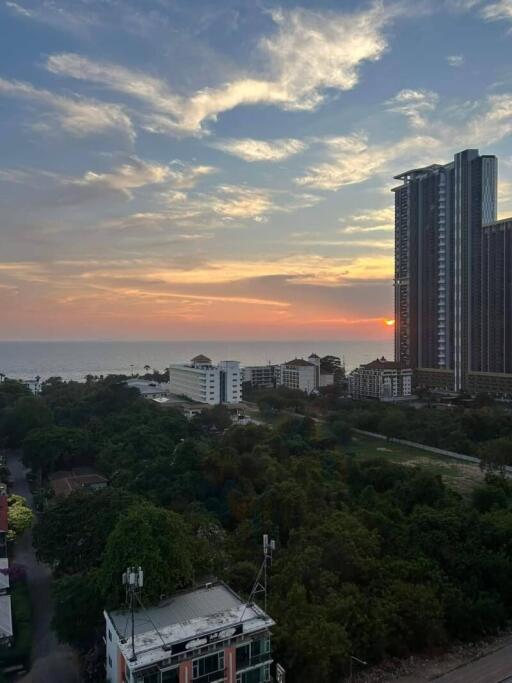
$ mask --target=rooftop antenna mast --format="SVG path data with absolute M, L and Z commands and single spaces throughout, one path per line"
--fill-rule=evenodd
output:
M 264 609 L 266 613 L 267 607 L 268 583 L 268 569 L 272 566 L 273 554 L 276 548 L 276 544 L 275 540 L 269 538 L 269 534 L 263 534 L 263 560 L 249 598 L 249 605 L 253 603 L 256 595 L 262 593 L 264 596 Z
M 130 657 L 130 661 L 136 661 L 137 659 L 135 648 L 135 604 L 136 600 L 140 603 L 140 595 L 143 585 L 143 572 L 141 566 L 137 567 L 128 567 L 122 576 L 122 582 L 126 589 L 126 600 L 131 616 L 131 634 L 132 656 Z
M 146 614 L 147 620 L 152 625 L 159 637 L 162 643 L 162 650 L 171 650 L 171 646 L 166 643 L 158 628 L 151 618 L 150 614 L 145 608 L 141 599 L 142 590 L 144 583 L 144 576 L 142 568 L 140 567 L 128 567 L 126 571 L 122 574 L 122 583 L 126 590 L 126 603 L 130 612 L 131 624 L 131 639 L 132 655 L 129 660 L 133 662 L 137 660 L 135 648 L 135 616 L 136 602 L 139 606 Z M 120 642 L 125 643 L 127 639 L 123 638 Z

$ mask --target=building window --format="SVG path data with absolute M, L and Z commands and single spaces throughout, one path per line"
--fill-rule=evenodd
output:
M 162 672 L 162 677 L 161 679 L 162 683 L 179 683 L 179 667 L 166 671 Z
M 112 667 L 112 660 L 109 654 L 108 659 L 108 664 L 111 669 Z
M 224 668 L 224 652 L 222 651 L 193 661 L 193 679 L 195 679 L 208 674 L 223 670 Z
M 237 674 L 236 679 L 236 683 L 265 683 L 271 680 L 270 675 L 270 665 L 266 663 L 266 665 L 244 672 Z
M 112 634 L 110 630 L 108 630 L 108 637 L 109 641 L 112 641 Z

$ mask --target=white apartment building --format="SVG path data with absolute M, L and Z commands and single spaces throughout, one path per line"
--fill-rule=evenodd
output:
M 220 403 L 229 403 L 227 404 L 239 403 L 242 399 L 242 388 L 243 374 L 239 361 L 220 361 L 218 366 L 220 383 Z
M 242 372 L 238 361 L 221 361 L 218 365 L 214 365 L 208 357 L 199 354 L 187 364 L 174 364 L 169 367 L 169 377 L 170 391 L 175 395 L 182 395 L 194 401 L 211 405 L 216 405 L 222 403 L 239 403 L 242 399 Z
M 279 384 L 292 389 L 297 389 L 309 394 L 318 388 L 319 367 L 314 363 L 309 362 L 302 359 L 295 359 L 280 366 L 280 373 Z
M 402 369 L 400 364 L 392 361 L 388 361 L 383 357 L 365 365 L 361 365 L 349 374 L 349 389 L 353 398 L 373 398 L 381 400 L 390 400 L 412 396 L 412 369 Z

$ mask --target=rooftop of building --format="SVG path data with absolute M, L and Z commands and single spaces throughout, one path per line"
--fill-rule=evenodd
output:
M 127 381 L 126 383 L 129 387 L 138 389 L 141 394 L 147 395 L 158 394 L 169 391 L 169 383 L 159 383 L 152 380 L 147 380 L 136 378 Z
M 138 610 L 135 614 L 135 649 L 137 656 L 135 667 L 145 666 L 159 661 L 177 653 L 200 647 L 210 642 L 225 639 L 237 633 L 248 633 L 257 632 L 273 626 L 275 622 L 254 604 L 248 605 L 224 583 L 217 582 L 194 589 L 181 592 L 157 605 L 146 610 Z M 130 613 L 124 610 L 107 613 L 121 641 L 119 647 L 127 660 L 131 655 L 131 628 Z
M 204 355 L 200 354 L 191 359 L 192 364 L 193 363 L 200 364 L 211 364 L 212 360 Z
M 11 603 L 11 597 L 8 595 L 0 595 L 0 639 L 8 638 L 12 638 L 13 634 L 12 612 Z
M 81 468 L 80 467 L 67 471 L 58 471 L 51 474 L 49 478 L 53 490 L 56 496 L 66 496 L 76 490 L 89 487 L 93 488 L 99 486 L 105 486 L 109 483 L 106 478 L 98 474 L 94 470 L 85 467 Z
M 401 367 L 400 363 L 393 361 L 389 361 L 383 356 L 380 358 L 378 358 L 371 362 L 362 366 L 363 368 L 368 369 L 385 369 L 389 370 L 394 369 L 400 369 Z
M 483 228 L 490 228 L 502 226 L 508 226 L 512 225 L 512 217 L 508 217 L 506 218 L 500 219 L 483 225 Z
M 287 367 L 296 367 L 294 366 L 303 367 L 313 367 L 313 364 L 308 362 L 303 359 L 299 359 L 297 358 L 292 360 L 285 363 L 283 364 Z
M 443 165 L 437 164 L 432 164 L 424 167 L 420 167 L 408 170 L 397 175 L 393 176 L 393 178 L 398 180 L 402 180 L 411 175 L 421 174 L 435 171 L 443 168 Z
M 0 590 L 4 590 L 8 589 L 10 585 L 9 568 L 9 562 L 8 558 L 0 558 Z

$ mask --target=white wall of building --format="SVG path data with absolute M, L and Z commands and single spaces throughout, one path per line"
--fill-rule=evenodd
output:
M 110 683 L 117 683 L 120 679 L 120 673 L 118 669 L 119 662 L 118 659 L 118 637 L 116 631 L 111 622 L 106 612 L 105 611 L 106 630 L 105 634 L 106 646 L 106 680 Z
M 243 379 L 241 367 L 238 361 L 221 361 L 219 365 L 199 364 L 182 365 L 174 364 L 169 367 L 169 381 L 171 394 L 183 395 L 196 402 L 212 405 L 223 403 L 229 404 L 238 403 L 242 400 L 242 383 Z
M 294 365 L 289 363 L 281 365 L 280 374 L 280 384 L 289 388 L 303 391 L 309 394 L 317 388 L 317 366 L 309 364 L 300 364 Z
M 354 398 L 361 398 L 392 399 L 412 396 L 412 371 L 408 369 L 369 367 L 363 365 L 353 371 L 349 376 L 349 388 L 350 392 Z
M 215 366 L 207 366 L 197 367 L 189 365 L 171 365 L 169 368 L 169 382 L 171 392 L 176 395 L 183 395 L 194 401 L 214 405 L 220 403 L 220 375 L 219 368 Z
M 243 374 L 238 361 L 222 361 L 219 363 L 221 392 L 220 399 L 222 403 L 239 403 L 242 399 L 242 388 Z

